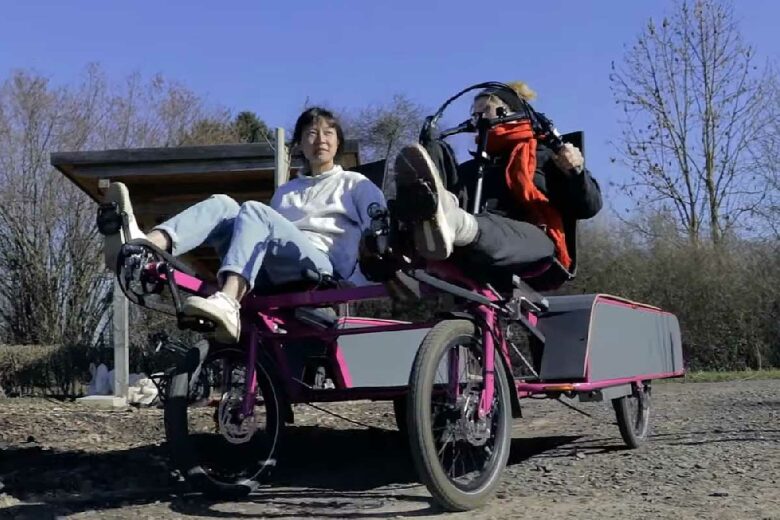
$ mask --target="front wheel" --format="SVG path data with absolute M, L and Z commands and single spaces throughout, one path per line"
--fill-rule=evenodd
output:
M 479 419 L 477 412 L 484 384 L 483 370 L 484 350 L 473 323 L 465 320 L 449 320 L 437 324 L 425 337 L 417 354 L 410 378 L 409 407 L 407 417 L 411 454 L 419 476 L 433 497 L 448 511 L 465 511 L 480 507 L 491 498 L 498 484 L 509 455 L 511 439 L 511 409 L 508 379 L 500 359 L 496 355 L 493 402 L 486 418 Z
M 174 464 L 195 489 L 212 496 L 234 498 L 246 495 L 257 488 L 259 479 L 268 475 L 275 465 L 284 424 L 282 398 L 274 379 L 270 364 L 260 355 L 255 368 L 257 387 L 254 412 L 245 418 L 240 409 L 246 386 L 246 353 L 240 348 L 225 347 L 208 353 L 195 375 L 185 370 L 173 375 L 168 385 L 164 411 L 166 434 Z
M 611 400 L 614 408 L 622 439 L 630 449 L 637 449 L 647 438 L 649 433 L 651 402 L 649 384 L 643 384 L 634 386 L 632 394 Z

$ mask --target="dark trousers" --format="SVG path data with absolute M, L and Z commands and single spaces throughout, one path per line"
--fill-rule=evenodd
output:
M 479 231 L 476 240 L 467 246 L 454 248 L 453 260 L 464 272 L 477 281 L 490 283 L 502 288 L 511 286 L 512 276 L 531 270 L 538 266 L 544 265 L 553 260 L 555 251 L 553 242 L 540 228 L 530 223 L 511 219 L 494 213 L 484 213 L 475 216 Z

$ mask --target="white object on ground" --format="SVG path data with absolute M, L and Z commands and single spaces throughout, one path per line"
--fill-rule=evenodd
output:
M 158 397 L 158 391 L 155 383 L 143 373 L 134 374 L 129 374 L 128 383 L 128 393 L 127 400 L 128 404 L 150 405 Z M 114 392 L 114 380 L 113 376 L 114 370 L 108 370 L 107 366 L 101 363 L 96 368 L 94 364 L 90 364 L 90 372 L 93 376 L 88 386 L 87 395 L 112 395 Z

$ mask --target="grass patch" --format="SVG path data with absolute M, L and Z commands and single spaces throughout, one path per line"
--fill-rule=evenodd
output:
M 664 380 L 669 382 L 684 383 L 717 382 L 770 379 L 780 379 L 780 369 L 767 369 L 764 370 L 726 371 L 694 371 L 686 373 L 683 378 L 679 378 Z

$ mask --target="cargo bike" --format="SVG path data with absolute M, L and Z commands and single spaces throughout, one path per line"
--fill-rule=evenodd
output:
M 448 262 L 425 262 L 414 255 L 408 227 L 432 209 L 424 193 L 398 193 L 386 208 L 371 207 L 372 229 L 364 238 L 361 268 L 374 285 L 347 288 L 333 277 L 316 272 L 302 272 L 302 281 L 246 296 L 242 302 L 239 344 L 221 344 L 206 336 L 192 345 L 168 340 L 164 346 L 180 355 L 173 367 L 155 376 L 163 397 L 165 429 L 173 463 L 196 490 L 222 497 L 238 497 L 254 491 L 283 457 L 284 429 L 294 421 L 293 404 L 359 400 L 392 401 L 399 429 L 406 434 L 417 473 L 435 500 L 447 511 L 469 510 L 481 506 L 494 494 L 509 455 L 513 419 L 519 417 L 523 397 L 575 398 L 584 401 L 611 401 L 623 441 L 633 449 L 649 437 L 652 380 L 683 375 L 680 330 L 675 316 L 660 309 L 607 294 L 542 296 L 575 276 L 555 260 L 515 275 L 503 287 L 475 281 Z M 208 295 L 217 289 L 170 255 L 141 239 L 124 244 L 117 260 L 117 278 L 124 293 L 133 303 L 176 316 L 179 327 L 205 334 L 213 330 L 213 324 L 181 314 L 182 300 L 188 294 Z M 441 132 L 436 127 L 447 105 L 470 90 L 487 87 L 511 90 L 505 85 L 492 82 L 469 86 L 446 101 L 425 123 L 420 139 L 441 141 L 458 133 L 476 133 L 479 187 L 487 158 L 485 147 L 488 130 L 495 125 L 526 117 L 552 147 L 564 143 L 549 121 L 525 102 L 525 113 L 472 120 Z M 424 297 L 448 294 L 453 306 L 425 321 L 411 322 L 344 315 L 342 304 L 378 298 Z M 113 204 L 100 205 L 97 227 L 107 235 L 127 224 Z M 576 262 L 576 232 L 567 233 L 570 252 Z

